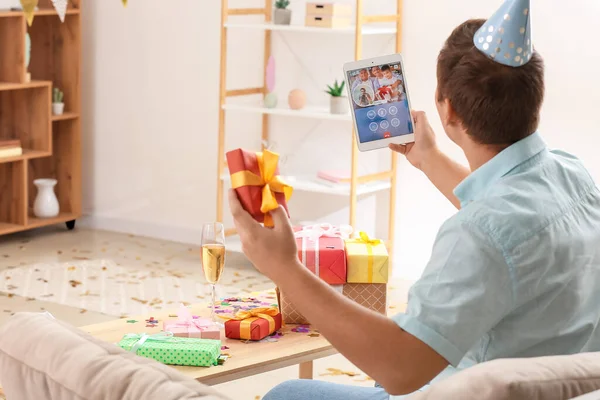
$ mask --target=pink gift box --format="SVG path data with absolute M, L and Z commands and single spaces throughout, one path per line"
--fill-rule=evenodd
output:
M 194 318 L 186 307 L 182 305 L 178 314 L 178 320 L 168 320 L 163 322 L 163 330 L 166 332 L 172 332 L 174 336 L 179 337 L 209 339 L 220 340 L 221 336 L 221 329 L 209 319 L 205 318 Z

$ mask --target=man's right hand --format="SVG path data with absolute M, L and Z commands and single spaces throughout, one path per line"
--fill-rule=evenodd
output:
M 399 153 L 403 154 L 412 165 L 421 170 L 423 170 L 424 165 L 427 160 L 439 153 L 439 150 L 437 146 L 435 134 L 428 121 L 425 112 L 421 111 L 411 111 L 414 123 L 414 131 L 415 142 L 402 145 L 403 144 L 389 144 L 390 149 Z

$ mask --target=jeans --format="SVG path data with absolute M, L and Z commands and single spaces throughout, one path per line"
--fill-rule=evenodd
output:
M 373 387 L 361 387 L 348 385 L 344 385 L 327 382 L 312 380 L 292 380 L 283 383 L 277 386 L 264 396 L 262 400 L 366 400 L 388 400 L 389 396 L 383 388 L 377 386 Z

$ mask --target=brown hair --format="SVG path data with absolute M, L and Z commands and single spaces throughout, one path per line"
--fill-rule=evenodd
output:
M 484 19 L 473 19 L 465 22 L 457 27 L 448 38 L 439 54 L 437 68 L 438 90 L 438 101 L 448 99 L 466 131 L 478 143 L 492 145 L 508 146 L 532 134 L 538 127 L 540 110 L 544 96 L 544 66 L 542 57 L 534 51 L 531 60 L 526 64 L 516 68 L 497 63 L 474 47 L 473 38 L 476 32 L 485 23 Z

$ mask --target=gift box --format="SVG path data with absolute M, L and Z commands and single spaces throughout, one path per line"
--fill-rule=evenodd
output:
M 173 336 L 180 337 L 197 338 L 219 340 L 221 332 L 219 326 L 209 319 L 205 318 L 200 318 L 192 316 L 189 310 L 182 304 L 178 313 L 178 320 L 167 320 L 163 322 L 163 331 L 174 333 Z
M 322 224 L 298 228 L 294 228 L 297 242 L 298 254 L 301 263 L 327 283 L 334 285 L 345 283 L 347 274 L 345 249 L 344 244 L 343 237 L 349 237 L 352 231 L 352 227 L 336 227 L 326 224 Z
M 282 316 L 276 307 L 264 307 L 262 308 L 255 308 L 248 310 L 242 310 L 237 312 L 234 317 L 223 317 L 228 320 L 225 323 L 225 337 L 233 339 L 241 339 L 258 341 L 272 334 L 281 328 L 282 324 Z
M 375 239 L 370 239 L 366 233 L 361 232 L 359 238 L 345 240 L 345 245 L 347 265 L 347 283 L 388 283 L 389 257 L 385 244 L 381 240 Z
M 269 212 L 275 210 L 280 205 L 284 207 L 287 213 L 287 202 L 291 197 L 293 188 L 285 183 L 279 174 L 278 161 L 280 155 L 266 150 L 262 152 L 252 152 L 241 149 L 237 149 L 226 153 L 228 167 L 230 172 L 232 189 L 235 189 L 243 208 L 256 220 L 263 223 L 267 226 L 274 226 Z
M 332 288 L 341 293 L 351 300 L 369 309 L 385 315 L 387 312 L 387 284 L 362 284 L 349 283 L 342 285 L 332 285 Z M 278 294 L 281 313 L 286 324 L 310 324 L 310 322 L 303 316 L 289 299 L 285 295 L 285 293 L 279 291 Z
M 137 355 L 153 359 L 167 365 L 194 366 L 203 367 L 218 365 L 218 359 L 221 353 L 221 341 L 217 340 L 175 337 L 169 332 L 162 332 L 154 335 L 142 334 L 129 334 L 124 336 L 122 340 L 118 343 L 118 346 Z

